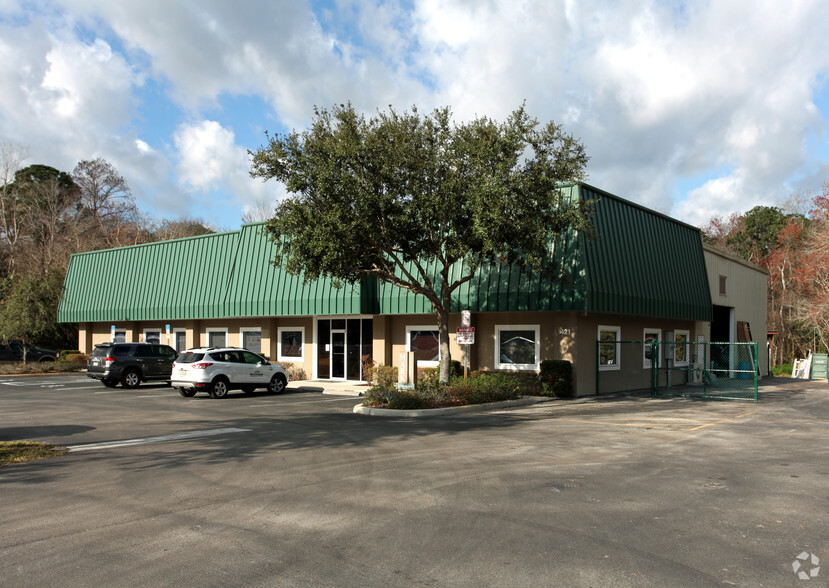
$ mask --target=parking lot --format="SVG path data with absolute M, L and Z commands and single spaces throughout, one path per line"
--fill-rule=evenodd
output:
M 35 439 L 71 447 L 70 454 L 45 461 L 1 468 L 0 575 L 8 586 L 129 585 L 405 586 L 418 585 L 489 586 L 751 586 L 828 585 L 829 571 L 815 571 L 811 556 L 829 562 L 829 387 L 826 382 L 779 381 L 761 390 L 761 403 L 711 402 L 621 396 L 546 402 L 524 407 L 433 418 L 378 418 L 352 414 L 359 399 L 290 389 L 283 396 L 233 394 L 220 401 L 201 395 L 186 400 L 164 385 L 109 389 L 78 374 L 69 376 L 0 377 L 0 440 Z M 815 572 L 805 585 L 795 572 Z

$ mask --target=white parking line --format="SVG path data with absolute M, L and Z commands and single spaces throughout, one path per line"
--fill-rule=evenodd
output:
M 286 403 L 281 402 L 277 399 L 275 399 L 271 402 L 267 404 L 261 404 L 249 405 L 248 408 L 261 407 L 267 407 L 277 405 L 281 407 L 292 406 L 300 404 L 312 403 L 331 402 L 348 400 L 353 401 L 355 397 L 348 396 L 338 397 L 339 398 L 309 400 Z
M 67 446 L 67 449 L 71 452 L 87 451 L 101 449 L 107 449 L 161 442 L 171 441 L 219 435 L 227 433 L 247 432 L 252 429 L 232 428 L 224 428 L 211 430 L 195 431 L 159 436 L 139 438 L 118 441 L 84 444 Z

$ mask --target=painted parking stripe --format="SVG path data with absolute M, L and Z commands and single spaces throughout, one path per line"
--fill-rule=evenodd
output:
M 220 435 L 230 433 L 234 433 L 251 431 L 251 429 L 235 428 L 224 428 L 211 430 L 195 431 L 175 434 L 131 439 L 108 442 L 73 445 L 66 447 L 71 452 L 88 451 L 102 449 L 107 449 L 163 442 L 197 438 Z

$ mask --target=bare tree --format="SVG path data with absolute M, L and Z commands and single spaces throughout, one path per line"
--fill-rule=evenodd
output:
M 252 206 L 246 208 L 241 217 L 241 222 L 246 223 L 263 222 L 269 220 L 274 215 L 275 207 L 267 204 L 267 202 L 263 199 L 257 199 Z
M 15 257 L 21 232 L 21 226 L 25 212 L 21 207 L 17 197 L 17 192 L 13 186 L 16 172 L 20 169 L 22 164 L 29 156 L 28 150 L 20 145 L 5 143 L 0 143 L 0 170 L 2 186 L 0 190 L 0 230 L 2 241 L 5 271 L 6 275 L 13 274 L 15 267 Z
M 86 247 L 79 248 L 115 247 L 128 243 L 134 236 L 133 228 L 139 224 L 139 213 L 132 195 L 126 181 L 110 163 L 101 158 L 79 162 L 72 173 L 72 177 L 80 192 L 80 206 L 75 219 L 79 226 L 78 235 L 82 234 Z M 125 233 L 131 236 L 124 242 Z M 125 231 L 125 227 L 131 228 Z

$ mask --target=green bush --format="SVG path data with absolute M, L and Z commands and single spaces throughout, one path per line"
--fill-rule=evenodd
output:
M 373 386 L 364 394 L 363 405 L 366 406 L 380 406 L 387 405 L 398 392 L 393 388 L 384 388 L 380 386 Z
M 781 364 L 772 368 L 772 375 L 778 377 L 782 376 L 785 377 L 790 377 L 793 371 L 794 366 L 791 364 Z
M 77 353 L 68 353 L 61 357 L 60 361 L 75 363 L 85 364 L 87 362 L 88 356 L 85 354 L 79 352 Z
M 401 391 L 398 391 L 390 400 L 388 404 L 388 409 L 403 410 L 415 410 L 427 408 L 427 402 L 421 397 L 417 393 Z
M 402 410 L 411 410 L 496 402 L 520 398 L 526 390 L 538 385 L 533 374 L 526 374 L 487 372 L 474 372 L 469 379 L 455 378 L 448 384 L 438 384 L 436 371 L 432 368 L 419 370 L 418 386 L 412 391 L 398 390 L 393 386 L 382 386 L 378 384 L 367 391 L 363 401 L 363 406 L 380 407 Z
M 571 362 L 564 360 L 546 360 L 541 362 L 538 376 L 538 380 L 542 388 L 542 394 L 546 396 L 555 396 L 561 398 L 572 398 L 574 394 Z
M 382 365 L 372 368 L 372 381 L 375 382 L 377 387 L 388 389 L 394 389 L 398 380 L 398 368 L 395 366 L 389 366 Z
M 76 350 L 60 350 L 59 353 L 58 359 L 61 360 L 67 360 L 67 355 L 74 354 L 81 354 L 83 353 L 79 350 L 75 349 Z

